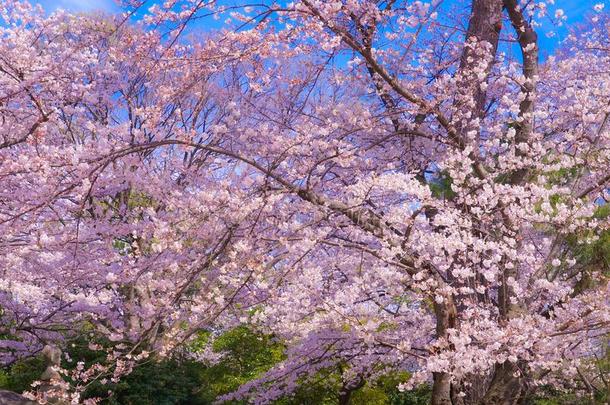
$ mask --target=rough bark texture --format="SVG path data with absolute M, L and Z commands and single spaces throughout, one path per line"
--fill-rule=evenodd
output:
M 466 36 L 466 42 L 476 39 L 477 43 L 485 42 L 491 45 L 490 54 L 495 57 L 498 45 L 500 32 L 502 28 L 502 0 L 474 0 L 472 4 L 472 9 Z M 486 91 L 481 89 L 480 82 L 475 75 L 471 73 L 482 61 L 480 54 L 477 54 L 476 48 L 466 46 L 462 52 L 458 74 L 461 78 L 462 86 L 460 88 L 464 89 L 464 96 L 473 98 L 476 104 L 473 111 L 472 106 L 468 106 L 472 113 L 472 117 L 482 117 L 485 111 L 486 97 Z M 485 71 L 489 73 L 491 66 L 491 62 Z
M 343 384 L 342 388 L 339 394 L 338 403 L 340 405 L 346 405 L 350 404 L 351 399 L 353 392 L 364 386 L 365 381 L 362 377 L 355 385 Z
M 506 362 L 495 367 L 494 376 L 487 392 L 481 402 L 482 405 L 515 405 L 520 404 L 526 394 L 526 387 L 522 378 L 515 376 L 518 371 L 518 367 L 511 362 Z
M 465 46 L 461 57 L 459 69 L 457 73 L 460 83 L 460 90 L 455 99 L 455 105 L 458 115 L 455 126 L 461 145 L 465 146 L 472 142 L 476 144 L 479 140 L 479 130 L 477 118 L 481 118 L 485 115 L 486 91 L 479 86 L 481 82 L 475 70 L 486 63 L 485 73 L 489 74 L 497 50 L 502 23 L 502 12 L 503 4 L 502 0 L 473 0 L 470 18 L 465 40 L 467 44 L 477 44 L 473 46 Z M 455 405 L 465 402 L 455 393 L 459 390 L 452 386 L 451 377 L 446 373 L 434 373 L 433 382 L 432 405 Z M 437 338 L 447 337 L 447 329 L 456 327 L 457 319 L 457 311 L 453 297 L 447 297 L 442 304 L 435 304 L 435 313 L 437 320 L 436 332 Z M 474 170 L 477 175 L 482 178 L 486 175 L 485 170 L 479 162 L 478 148 L 474 147 L 470 157 L 474 163 Z M 487 53 L 478 52 L 482 43 L 486 43 L 489 48 Z M 473 130 L 477 133 L 473 140 L 466 135 Z
M 521 121 L 516 128 L 515 143 L 525 143 L 529 141 L 534 129 L 533 109 L 536 90 L 536 85 L 538 74 L 539 56 L 537 42 L 537 34 L 522 14 L 516 0 L 504 0 L 504 6 L 509 16 L 512 26 L 516 32 L 522 55 L 523 61 L 522 72 L 526 80 L 522 89 L 526 94 L 526 98 L 520 103 L 519 114 Z M 527 175 L 527 171 L 522 169 L 515 172 L 511 179 L 512 184 L 517 184 L 522 182 Z M 519 149 L 517 153 L 521 153 Z
M 451 385 L 450 378 L 449 374 L 445 373 L 433 373 L 433 382 L 432 399 L 431 401 L 432 405 L 452 405 L 451 394 Z
M 63 381 L 61 374 L 56 370 L 60 367 L 62 353 L 60 349 L 51 345 L 46 345 L 42 352 L 47 367 L 40 378 L 41 383 L 37 390 L 41 393 L 44 393 L 47 403 L 57 405 L 68 405 L 68 401 L 64 399 L 66 392 L 60 387 L 62 386 L 58 383 Z
M 523 15 L 517 0 L 504 0 L 503 5 L 507 12 L 512 26 L 516 32 L 523 59 L 522 72 L 526 80 L 522 87 L 522 91 L 526 96 L 519 106 L 519 116 L 520 120 L 515 126 L 515 143 L 527 143 L 531 138 L 534 128 L 533 112 L 539 61 L 537 41 L 537 34 Z M 527 369 L 527 365 L 522 362 L 517 365 L 507 362 L 495 366 L 493 377 L 486 393 L 481 402 L 486 405 L 498 404 L 503 405 L 509 405 L 521 403 L 527 395 L 527 378 L 521 374 Z M 498 294 L 499 315 L 507 321 L 518 309 L 518 304 L 511 304 L 511 298 L 515 293 L 504 283 Z M 511 184 L 520 184 L 526 180 L 528 172 L 524 168 L 514 172 L 510 179 Z M 510 269 L 505 269 L 503 276 L 504 280 L 515 276 L 518 268 Z M 518 150 L 517 154 L 522 155 L 522 151 Z M 506 224 L 510 228 L 512 224 Z
M 453 298 L 450 296 L 445 296 L 442 303 L 435 302 L 434 307 L 436 318 L 436 334 L 437 338 L 445 338 L 448 334 L 448 329 L 456 327 L 457 312 Z M 433 380 L 432 405 L 452 405 L 451 394 L 451 382 L 449 373 L 434 373 Z
M 481 117 L 484 113 L 486 94 L 481 88 L 477 76 L 469 73 L 477 66 L 483 62 L 480 55 L 472 48 L 466 46 L 462 55 L 458 72 L 462 82 L 460 86 L 462 93 L 456 97 L 456 105 L 462 116 Z M 502 0 L 473 0 L 472 9 L 465 41 L 469 41 L 475 38 L 478 43 L 485 41 L 491 45 L 491 52 L 495 56 L 502 24 Z M 447 297 L 442 304 L 435 304 L 435 313 L 437 320 L 436 334 L 438 339 L 447 336 L 447 329 L 456 327 L 457 313 L 453 297 Z M 447 373 L 434 373 L 432 405 L 439 405 L 452 404 L 452 393 L 450 377 Z M 465 145 L 469 142 L 464 135 L 471 129 L 461 121 L 455 126 L 461 143 Z M 475 163 L 475 172 L 480 176 L 484 176 L 484 170 L 477 164 L 478 158 L 473 151 L 472 159 Z M 465 101 L 474 99 L 474 105 Z M 491 65 L 486 70 L 489 72 Z
M 18 394 L 11 391 L 4 390 L 0 390 L 0 405 L 36 405 L 36 402 L 31 401 L 24 397 Z

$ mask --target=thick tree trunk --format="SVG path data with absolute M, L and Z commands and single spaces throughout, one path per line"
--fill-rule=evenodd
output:
M 485 75 L 489 73 L 494 58 L 496 53 L 502 24 L 503 0 L 473 0 L 470 19 L 465 41 L 465 46 L 462 54 L 458 71 L 459 91 L 456 95 L 454 104 L 456 121 L 454 123 L 458 136 L 463 147 L 471 143 L 478 144 L 479 138 L 478 118 L 482 118 L 485 113 L 486 93 L 481 86 L 481 79 L 476 70 L 485 65 Z M 444 302 L 440 304 L 435 303 L 436 327 L 436 337 L 439 339 L 447 337 L 447 329 L 457 327 L 457 311 L 453 297 L 444 297 Z M 456 395 L 452 395 L 452 385 L 450 376 L 446 373 L 434 373 L 433 379 L 432 405 L 458 405 L 453 401 L 462 402 Z M 485 177 L 485 170 L 479 162 L 478 153 L 478 147 L 474 146 L 470 157 L 474 163 L 475 172 L 480 177 Z M 477 52 L 479 46 L 488 46 L 487 53 Z M 473 139 L 467 135 L 474 130 L 477 135 Z M 474 40 L 477 45 L 472 46 Z M 482 80 L 487 81 L 486 77 Z
M 451 388 L 450 377 L 448 373 L 433 373 L 433 384 L 432 399 L 431 401 L 432 405 L 453 405 L 451 398 Z
M 528 143 L 534 130 L 533 108 L 536 92 L 539 58 L 536 32 L 524 16 L 517 0 L 503 0 L 503 5 L 507 12 L 513 27 L 517 35 L 523 58 L 522 73 L 527 80 L 522 87 L 526 96 L 520 103 L 519 110 L 520 122 L 516 129 L 515 141 L 519 143 Z M 495 404 L 504 405 L 520 404 L 527 396 L 528 390 L 525 378 L 521 374 L 521 370 L 528 368 L 525 362 L 515 363 L 506 362 L 496 366 L 492 380 L 485 395 L 480 404 L 489 405 Z M 500 316 L 505 320 L 509 320 L 519 305 L 511 304 L 511 299 L 515 294 L 510 287 L 503 283 L 498 296 L 498 301 Z M 520 184 L 525 181 L 528 172 L 525 168 L 514 172 L 509 181 L 513 184 Z M 503 279 L 507 280 L 510 276 L 516 278 L 518 269 L 504 269 Z M 508 228 L 513 226 L 507 223 Z
M 338 404 L 341 405 L 347 405 L 349 404 L 352 392 L 353 391 L 349 390 L 348 391 L 340 393 L 339 398 Z
M 479 140 L 479 119 L 485 115 L 487 94 L 485 89 L 481 86 L 481 82 L 487 82 L 487 77 L 491 69 L 497 50 L 502 23 L 502 0 L 473 0 L 469 24 L 457 74 L 458 84 L 458 90 L 455 96 L 454 107 L 454 124 L 461 140 L 466 145 Z M 474 139 L 467 134 L 472 131 L 476 132 Z M 480 52 L 481 47 L 486 47 L 486 52 Z M 481 69 L 485 76 L 481 78 Z
M 351 385 L 344 383 L 339 394 L 338 405 L 349 405 L 350 403 L 353 392 L 364 386 L 365 382 L 365 378 L 360 378 L 359 382 Z M 340 369 L 341 373 L 343 371 Z
M 534 122 L 533 111 L 536 92 L 536 86 L 538 74 L 539 56 L 537 42 L 538 38 L 537 34 L 524 15 L 523 15 L 517 0 L 503 0 L 504 6 L 507 11 L 513 27 L 516 33 L 521 50 L 523 61 L 522 72 L 526 80 L 522 87 L 526 96 L 521 102 L 519 108 L 519 115 L 521 120 L 516 129 L 515 140 L 516 143 L 528 143 L 534 130 Z M 525 179 L 527 174 L 527 170 L 521 169 L 515 172 L 511 177 L 511 184 L 521 184 Z M 522 155 L 521 151 L 517 149 L 517 155 Z
M 0 404 L 5 405 L 36 405 L 37 403 L 29 400 L 21 395 L 18 394 L 11 391 L 4 390 L 0 390 Z
M 448 334 L 448 329 L 456 327 L 457 313 L 453 297 L 444 295 L 442 304 L 435 301 L 434 306 L 436 321 L 436 334 L 437 338 L 446 338 Z M 451 394 L 451 382 L 449 373 L 439 373 L 433 374 L 433 380 L 432 405 L 452 405 Z
M 495 366 L 494 375 L 491 383 L 485 395 L 481 401 L 481 405 L 515 405 L 520 404 L 526 395 L 527 391 L 526 386 L 522 377 L 517 376 L 518 368 L 515 364 L 508 362 Z

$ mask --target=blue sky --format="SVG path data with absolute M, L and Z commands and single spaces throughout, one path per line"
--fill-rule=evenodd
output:
M 569 27 L 583 22 L 585 17 L 595 13 L 593 7 L 597 4 L 604 4 L 603 12 L 610 12 L 610 0 L 556 0 L 555 7 L 564 9 L 567 19 L 562 27 L 556 27 L 549 24 L 541 29 L 542 33 L 552 30 L 556 33 L 555 37 L 549 38 L 545 35 L 540 35 L 539 40 L 539 45 L 543 52 L 551 53 L 558 43 L 566 37 Z
M 34 3 L 38 3 L 42 5 L 46 11 L 53 11 L 59 8 L 75 12 L 101 10 L 107 12 L 115 12 L 120 10 L 117 4 L 114 0 L 30 0 Z
M 549 23 L 538 29 L 541 34 L 539 40 L 539 44 L 542 51 L 543 57 L 553 52 L 561 40 L 565 39 L 568 31 L 567 28 L 575 24 L 582 22 L 586 15 L 593 12 L 594 5 L 599 4 L 605 4 L 604 12 L 610 12 L 610 0 L 556 0 L 554 6 L 549 7 L 552 15 L 554 10 L 560 8 L 564 11 L 567 18 L 563 26 L 559 27 L 553 25 Z M 115 0 L 30 0 L 35 3 L 39 3 L 49 12 L 53 11 L 59 8 L 75 12 L 94 11 L 102 11 L 110 13 L 119 12 L 120 8 L 117 4 Z M 463 3 L 465 7 L 469 5 L 471 1 L 457 0 L 445 0 L 443 6 L 459 5 Z M 550 31 L 555 32 L 555 36 L 549 38 L 546 34 Z M 151 5 L 157 0 L 148 0 Z

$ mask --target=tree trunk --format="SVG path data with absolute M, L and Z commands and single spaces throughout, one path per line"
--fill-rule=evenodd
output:
M 456 121 L 454 124 L 463 148 L 470 143 L 478 144 L 479 138 L 478 118 L 482 118 L 485 114 L 486 92 L 482 89 L 480 83 L 488 81 L 486 76 L 482 81 L 476 71 L 482 64 L 486 64 L 485 72 L 487 76 L 491 68 L 496 53 L 502 24 L 503 0 L 473 0 L 467 33 L 458 71 L 459 91 L 456 95 L 454 104 Z M 457 327 L 457 309 L 452 296 L 444 297 L 444 303 L 434 305 L 436 320 L 436 335 L 437 339 L 447 338 L 447 329 Z M 456 405 L 453 399 L 457 402 L 463 402 L 459 397 L 451 394 L 458 389 L 452 389 L 451 376 L 447 373 L 434 373 L 433 380 L 432 405 Z M 478 148 L 474 147 L 470 157 L 474 163 L 475 173 L 481 177 L 485 177 L 485 170 L 479 163 Z M 485 42 L 489 48 L 487 53 L 479 53 L 476 48 L 469 46 L 476 39 L 476 47 L 482 46 L 481 43 Z M 474 130 L 477 135 L 473 139 L 466 135 Z
M 526 386 L 522 377 L 516 372 L 519 372 L 519 367 L 513 363 L 507 362 L 495 366 L 494 375 L 491 383 L 485 395 L 481 401 L 481 405 L 517 405 L 523 400 L 527 392 Z
M 521 102 L 519 108 L 520 123 L 516 129 L 515 141 L 519 143 L 528 143 L 534 130 L 533 121 L 533 113 L 539 60 L 537 40 L 537 34 L 524 15 L 517 0 L 503 0 L 503 6 L 507 11 L 512 26 L 516 32 L 521 50 L 523 61 L 522 71 L 526 81 L 524 85 L 526 96 Z M 512 363 L 507 362 L 496 365 L 492 380 L 481 402 L 485 405 L 511 405 L 520 403 L 527 397 L 528 388 L 522 373 L 527 367 L 526 362 Z M 513 312 L 518 309 L 518 305 L 512 304 L 510 299 L 516 294 L 503 282 L 498 295 L 500 316 L 506 320 L 510 319 Z M 522 184 L 526 179 L 527 169 L 520 169 L 513 173 L 510 180 L 511 184 Z M 504 270 L 503 279 L 506 280 L 510 277 L 516 277 L 517 268 Z M 513 224 L 507 223 L 508 228 Z M 520 151 L 516 152 L 521 155 Z
M 338 404 L 341 405 L 348 405 L 350 401 L 352 391 L 351 390 L 347 390 L 345 391 L 340 393 L 339 396 L 339 400 Z
M 434 307 L 436 318 L 436 334 L 437 338 L 446 338 L 448 335 L 448 329 L 456 327 L 457 312 L 454 301 L 452 296 L 444 296 L 442 304 L 435 301 Z M 438 372 L 433 374 L 433 380 L 432 405 L 452 405 L 451 394 L 451 383 L 450 374 Z
M 350 403 L 353 392 L 363 387 L 366 381 L 366 377 L 359 377 L 358 382 L 354 383 L 352 380 L 351 384 L 348 382 L 343 381 L 342 387 L 339 393 L 338 401 L 338 405 L 349 405 Z M 343 371 L 342 367 L 338 367 L 341 374 Z
M 479 120 L 485 115 L 487 94 L 485 90 L 481 87 L 481 83 L 487 82 L 487 77 L 491 69 L 497 50 L 502 23 L 502 0 L 473 0 L 470 19 L 457 74 L 458 86 L 454 102 L 454 124 L 463 146 L 478 142 L 480 133 Z M 482 46 L 487 46 L 487 52 L 478 52 Z M 479 72 L 484 65 L 484 75 L 481 79 Z M 477 134 L 473 137 L 468 135 L 472 130 Z M 482 172 L 477 174 L 482 177 Z
M 448 373 L 433 373 L 433 387 L 431 405 L 452 405 L 451 394 L 451 388 L 450 377 Z

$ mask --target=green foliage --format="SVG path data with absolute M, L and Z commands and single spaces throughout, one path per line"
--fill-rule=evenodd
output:
M 433 196 L 440 199 L 450 200 L 455 197 L 455 193 L 451 187 L 452 183 L 452 179 L 450 175 L 445 171 L 441 171 L 434 177 L 429 181 L 429 186 Z
M 559 194 L 552 194 L 554 195 L 550 195 L 548 200 L 550 207 L 551 205 L 552 211 L 551 216 L 556 216 L 558 211 L 557 207 L 559 204 L 564 203 L 566 202 L 566 198 L 563 196 Z M 542 212 L 542 205 L 544 201 L 540 200 L 534 204 L 534 210 L 537 214 L 538 213 Z
M 319 372 L 313 378 L 303 382 L 292 395 L 282 398 L 275 403 L 275 405 L 294 405 L 309 404 L 332 405 L 336 405 L 338 401 L 341 384 L 339 378 L 339 373 L 337 369 L 327 369 Z
M 45 369 L 44 360 L 40 357 L 33 357 L 16 362 L 6 369 L 0 374 L 0 388 L 17 392 L 22 392 L 32 389 L 31 383 L 39 378 Z
M 558 185 L 562 186 L 571 183 L 578 175 L 581 170 L 580 166 L 575 166 L 568 168 L 562 168 L 552 172 L 546 174 L 546 178 L 548 182 L 549 187 L 552 185 Z
M 104 397 L 102 404 L 108 405 L 211 405 L 218 396 L 235 390 L 242 384 L 259 376 L 284 358 L 284 347 L 270 336 L 259 334 L 243 325 L 219 335 L 212 343 L 213 350 L 225 354 L 219 363 L 209 366 L 184 358 L 158 360 L 152 359 L 138 366 L 118 383 L 101 384 L 98 380 L 91 384 L 85 393 L 85 397 Z M 428 385 L 423 385 L 411 391 L 399 392 L 397 385 L 408 380 L 409 372 L 396 372 L 387 374 L 375 381 L 366 383 L 351 394 L 350 405 L 426 405 L 430 403 L 432 388 Z M 293 394 L 276 401 L 275 405 L 300 405 L 304 404 L 337 405 L 341 384 L 339 368 L 325 369 L 301 384 Z M 30 389 L 30 384 L 39 377 L 44 369 L 43 361 L 39 356 L 21 361 L 0 372 L 0 388 L 20 392 Z M 586 403 L 601 404 L 606 400 L 600 396 L 586 400 L 548 388 L 543 390 L 530 402 L 535 405 L 557 405 Z M 105 343 L 90 334 L 71 343 L 64 349 L 72 358 L 82 360 L 88 365 L 103 360 L 103 352 L 93 351 L 88 348 L 90 340 L 101 345 Z M 211 332 L 202 332 L 190 348 L 194 352 L 202 349 L 210 342 Z M 601 372 L 610 371 L 610 358 L 601 358 L 599 366 Z M 64 367 L 74 367 L 73 363 L 63 359 Z M 114 393 L 108 398 L 108 390 Z M 245 403 L 233 401 L 233 405 Z
M 255 378 L 283 359 L 284 347 L 269 337 L 242 326 L 221 334 L 213 343 L 213 350 L 225 354 L 218 364 L 210 366 L 184 358 L 160 359 L 152 358 L 134 368 L 133 372 L 121 379 L 118 383 L 95 381 L 88 386 L 83 396 L 87 398 L 97 397 L 104 398 L 102 405 L 209 405 L 220 395 L 228 393 L 236 389 L 242 384 Z M 39 356 L 20 361 L 0 372 L 0 388 L 18 392 L 22 392 L 31 388 L 31 383 L 40 377 L 45 368 L 43 359 Z M 63 367 L 70 369 L 75 366 L 75 361 L 69 361 L 68 358 L 84 361 L 86 367 L 99 362 L 103 362 L 105 358 L 104 352 L 91 350 L 88 344 L 95 343 L 106 347 L 108 343 L 88 331 L 85 324 L 83 336 L 76 340 L 68 342 L 63 349 L 68 356 L 62 359 Z M 211 333 L 201 333 L 198 340 L 190 348 L 194 351 L 201 350 L 209 340 Z M 108 398 L 108 391 L 112 391 L 112 395 Z
M 428 405 L 430 402 L 432 394 L 432 390 L 431 386 L 427 385 L 422 385 L 411 391 L 403 392 L 399 392 L 397 390 L 391 394 L 390 399 L 389 405 Z
M 410 378 L 410 374 L 407 372 L 394 372 L 381 377 L 376 383 L 376 388 L 385 394 L 386 398 L 385 402 L 381 402 L 384 404 L 393 405 L 428 405 L 431 399 L 431 387 L 428 385 L 422 385 L 410 391 L 400 392 L 398 389 L 398 385 L 405 382 Z M 362 405 L 366 405 L 366 402 L 361 402 Z
M 283 359 L 284 347 L 269 336 L 258 334 L 244 326 L 239 326 L 219 336 L 213 343 L 213 351 L 224 353 L 224 357 L 219 363 L 204 369 L 200 374 L 201 386 L 199 390 L 199 397 L 210 403 L 218 396 L 235 390 L 242 384 L 259 376 Z
M 610 231 L 606 230 L 596 235 L 591 231 L 587 231 L 576 234 L 567 235 L 566 240 L 568 249 L 577 261 L 583 268 L 580 289 L 592 287 L 592 281 L 588 277 L 591 270 L 600 271 L 606 276 L 610 276 Z M 598 207 L 593 216 L 598 219 L 607 219 L 610 215 L 610 207 L 606 204 Z
M 578 396 L 568 392 L 561 392 L 549 387 L 544 387 L 539 390 L 537 396 L 531 400 L 532 405 L 605 405 L 608 403 L 603 395 L 585 396 Z
M 365 384 L 362 388 L 358 389 L 351 397 L 351 404 L 374 405 L 384 405 L 389 404 L 389 394 L 378 387 L 373 385 Z
M 210 405 L 218 396 L 232 392 L 242 384 L 258 377 L 274 365 L 284 359 L 284 347 L 270 336 L 259 334 L 243 325 L 219 335 L 212 343 L 213 351 L 225 354 L 219 363 L 209 366 L 187 359 L 150 359 L 134 368 L 133 372 L 116 383 L 96 381 L 92 382 L 84 393 L 85 398 L 100 397 L 103 405 Z M 389 373 L 374 382 L 366 383 L 351 394 L 350 405 L 424 405 L 430 401 L 430 387 L 423 386 L 411 392 L 398 392 L 397 385 L 409 379 L 409 373 Z M 331 368 L 322 371 L 301 384 L 292 395 L 277 400 L 275 405 L 299 405 L 304 404 L 335 405 L 338 401 L 341 384 L 339 368 Z M 44 369 L 43 358 L 35 357 L 17 363 L 0 373 L 0 388 L 20 392 L 30 389 L 30 384 L 39 378 Z M 86 367 L 104 360 L 104 352 L 89 349 L 90 342 L 104 346 L 107 342 L 90 333 L 84 333 L 82 337 L 67 344 L 64 350 L 70 358 L 85 362 Z M 211 332 L 201 332 L 189 349 L 195 352 L 203 349 L 210 341 Z M 68 369 L 74 367 L 75 363 L 64 358 L 62 366 Z M 233 401 L 234 405 L 243 403 Z
M 84 398 L 106 398 L 102 403 L 108 405 L 140 405 L 153 404 L 162 405 L 185 404 L 207 404 L 199 400 L 195 394 L 200 385 L 199 374 L 206 367 L 202 364 L 187 360 L 171 359 L 165 359 L 158 361 L 153 358 L 134 368 L 133 372 L 123 378 L 117 383 L 112 383 L 108 381 L 104 384 L 99 380 L 91 383 L 84 394 Z M 65 349 L 68 353 L 70 358 L 85 362 L 86 367 L 96 363 L 104 361 L 105 355 L 103 351 L 94 351 L 89 348 L 89 343 L 93 342 L 105 347 L 109 343 L 91 333 L 67 345 Z M 64 359 L 63 367 L 72 368 L 74 364 Z M 112 395 L 108 398 L 108 391 L 112 391 Z
M 146 405 L 150 404 L 163 405 L 173 405 L 177 404 L 190 405 L 201 405 L 211 403 L 196 395 L 201 385 L 200 378 L 204 365 L 190 361 L 165 360 L 159 362 L 151 361 L 136 367 L 133 372 L 121 380 L 118 384 L 104 385 L 98 383 L 86 392 L 88 397 L 105 397 L 108 390 L 113 390 L 113 395 L 104 401 L 103 404 L 112 405 Z
M 209 366 L 184 358 L 156 360 L 152 358 L 138 366 L 118 383 L 102 384 L 99 380 L 90 385 L 83 396 L 105 398 L 101 403 L 107 405 L 211 405 L 218 396 L 231 392 L 244 383 L 258 377 L 275 364 L 284 359 L 284 346 L 270 336 L 260 334 L 244 326 L 240 326 L 218 336 L 212 343 L 213 350 L 225 354 L 219 363 Z M 375 381 L 367 382 L 351 394 L 350 405 L 426 405 L 430 403 L 432 388 L 428 385 L 423 385 L 410 392 L 400 392 L 396 387 L 409 379 L 409 373 L 405 372 L 387 373 Z M 324 370 L 301 384 L 293 394 L 275 401 L 275 405 L 300 405 L 304 404 L 333 405 L 338 403 L 341 384 L 339 367 Z M 30 383 L 39 378 L 44 368 L 43 360 L 38 356 L 27 360 L 20 361 L 0 372 L 0 388 L 20 392 L 30 389 Z M 87 366 L 103 360 L 103 352 L 93 351 L 88 348 L 90 341 L 104 345 L 104 341 L 85 333 L 84 337 L 68 344 L 65 350 L 71 358 L 84 361 Z M 531 400 L 534 405 L 579 404 L 584 399 L 547 389 Z M 201 350 L 210 342 L 211 332 L 202 332 L 190 348 L 194 352 Z M 599 366 L 601 372 L 610 370 L 610 359 L 601 358 Z M 586 403 L 601 404 L 606 399 L 600 397 Z M 71 368 L 75 363 L 63 358 L 64 367 Z M 233 401 L 233 405 L 246 403 Z M 108 391 L 113 391 L 112 395 L 108 398 Z

